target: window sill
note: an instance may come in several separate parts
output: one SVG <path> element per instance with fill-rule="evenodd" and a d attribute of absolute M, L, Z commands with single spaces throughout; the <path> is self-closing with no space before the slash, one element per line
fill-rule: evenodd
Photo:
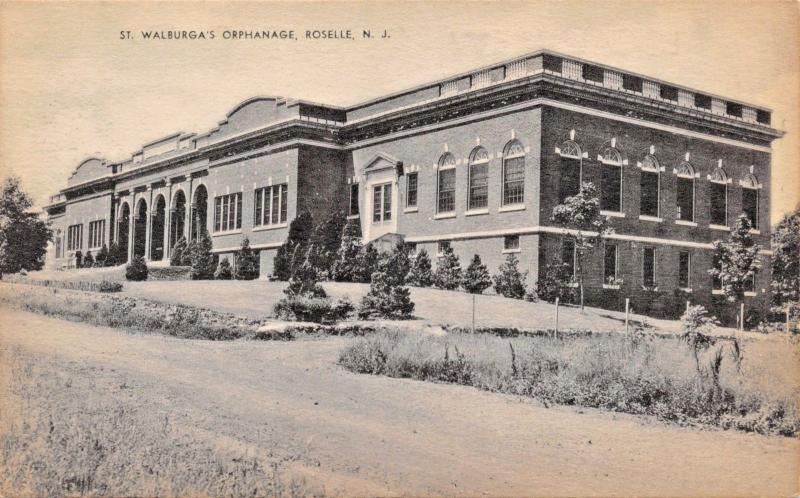
<path fill-rule="evenodd" d="M 348 215 L 347 218 L 349 220 L 355 219 L 359 219 L 360 217 L 360 215 L 358 214 L 351 214 L 353 215 Z"/>
<path fill-rule="evenodd" d="M 378 221 L 373 221 L 370 223 L 374 226 L 380 226 L 390 224 L 391 224 L 394 222 L 390 219 L 386 219 Z"/>
<path fill-rule="evenodd" d="M 603 216 L 622 218 L 625 218 L 625 213 L 616 211 L 611 211 L 601 210 L 600 213 Z"/>
<path fill-rule="evenodd" d="M 690 221 L 684 220 L 675 220 L 675 224 L 680 225 L 687 226 L 696 227 L 698 226 L 697 222 Z"/>
<path fill-rule="evenodd" d="M 745 293 L 744 291 L 744 296 L 749 297 L 753 297 L 757 296 L 757 292 L 746 291 Z"/>
<path fill-rule="evenodd" d="M 692 293 L 693 291 L 693 289 L 691 288 L 679 288 L 678 290 L 681 292 L 688 293 Z"/>
<path fill-rule="evenodd" d="M 709 224 L 709 229 L 715 230 L 726 231 L 730 231 L 730 228 L 727 226 L 723 225 Z"/>
<path fill-rule="evenodd" d="M 482 209 L 478 209 L 468 210 L 465 212 L 465 216 L 487 215 L 489 214 L 489 210 L 488 208 L 484 208 Z"/>
<path fill-rule="evenodd" d="M 508 212 L 521 211 L 526 209 L 526 206 L 523 204 L 515 204 L 513 205 L 501 206 L 498 210 L 498 212 Z"/>
<path fill-rule="evenodd" d="M 659 288 L 657 286 L 653 287 L 648 287 L 643 285 L 641 288 L 644 291 L 658 292 L 659 290 Z"/>
<path fill-rule="evenodd" d="M 620 285 L 616 284 L 603 284 L 602 287 L 604 289 L 618 290 L 620 289 Z"/>
<path fill-rule="evenodd" d="M 639 220 L 655 222 L 663 222 L 663 218 L 654 216 L 644 215 L 639 215 Z"/>
<path fill-rule="evenodd" d="M 264 231 L 280 229 L 289 227 L 287 223 L 280 223 L 282 224 L 271 225 L 259 226 L 252 229 L 253 232 Z"/>
<path fill-rule="evenodd" d="M 515 249 L 504 249 L 500 252 L 503 254 L 508 254 L 521 253 L 521 249 L 519 248 Z"/>
<path fill-rule="evenodd" d="M 449 212 L 447 213 L 441 213 L 434 215 L 433 219 L 446 219 L 453 218 L 457 217 L 455 212 Z"/>
<path fill-rule="evenodd" d="M 761 233 L 761 231 L 757 229 L 750 229 L 749 232 L 751 234 L 760 235 Z"/>
<path fill-rule="evenodd" d="M 419 208 L 416 206 L 412 206 L 414 207 L 408 207 L 404 208 L 403 212 L 406 213 L 414 213 L 418 212 Z"/>
<path fill-rule="evenodd" d="M 712 295 L 724 295 L 724 291 L 721 289 L 712 289 Z"/>
<path fill-rule="evenodd" d="M 567 284 L 567 286 L 573 288 L 577 288 L 579 287 L 579 283 L 577 282 L 571 282 Z"/>
<path fill-rule="evenodd" d="M 224 236 L 228 235 L 243 234 L 242 229 L 235 229 L 237 230 L 220 231 L 214 232 L 213 231 L 212 236 Z"/>

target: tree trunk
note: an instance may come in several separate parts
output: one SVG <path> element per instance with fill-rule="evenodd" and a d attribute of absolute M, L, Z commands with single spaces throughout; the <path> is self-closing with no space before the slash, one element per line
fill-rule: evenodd
<path fill-rule="evenodd" d="M 583 272 L 582 257 L 578 257 L 578 271 L 580 291 L 580 310 L 583 311 L 584 309 L 584 285 Z"/>

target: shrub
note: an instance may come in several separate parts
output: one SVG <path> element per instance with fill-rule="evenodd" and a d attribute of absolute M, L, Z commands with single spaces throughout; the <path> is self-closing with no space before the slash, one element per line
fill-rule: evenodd
<path fill-rule="evenodd" d="M 403 286 L 404 277 L 401 269 L 408 261 L 404 250 L 394 252 L 389 258 L 381 263 L 378 271 L 373 274 L 369 292 L 363 298 L 358 311 L 359 318 L 364 319 L 378 318 L 397 319 L 409 319 L 414 308 L 414 304 L 410 298 L 410 292 L 408 288 Z"/>
<path fill-rule="evenodd" d="M 449 245 L 445 247 L 443 255 L 439 257 L 436 270 L 434 274 L 434 281 L 436 286 L 442 289 L 449 290 L 453 290 L 458 289 L 462 282 L 462 269 L 458 258 Z"/>
<path fill-rule="evenodd" d="M 380 259 L 380 255 L 372 243 L 363 246 L 357 257 L 353 277 L 353 281 L 356 282 L 366 283 L 371 282 L 372 275 L 377 271 Z"/>
<path fill-rule="evenodd" d="M 318 283 L 319 279 L 317 269 L 313 267 L 308 259 L 297 269 L 297 270 L 291 278 L 288 286 L 283 292 L 288 296 L 301 296 L 323 298 L 328 296 L 325 291 Z"/>
<path fill-rule="evenodd" d="M 354 281 L 354 276 L 357 272 L 357 258 L 362 249 L 361 236 L 360 220 L 356 219 L 347 220 L 347 222 L 343 228 L 340 243 L 332 269 L 332 276 L 336 281 L 349 282 Z"/>
<path fill-rule="evenodd" d="M 293 320 L 329 324 L 347 318 L 354 310 L 353 304 L 347 299 L 340 299 L 335 302 L 326 297 L 316 297 L 312 295 L 287 295 L 274 305 L 273 312 L 276 317 L 286 320 Z"/>
<path fill-rule="evenodd" d="M 172 253 L 170 257 L 170 266 L 187 266 L 189 262 L 187 260 L 187 241 L 185 237 L 181 236 L 176 243 L 172 250 Z"/>
<path fill-rule="evenodd" d="M 101 248 L 98 253 L 95 259 L 96 266 L 101 267 L 108 266 L 107 263 L 109 251 L 105 243 L 103 243 Z"/>
<path fill-rule="evenodd" d="M 236 258 L 236 263 L 235 280 L 253 280 L 259 277 L 258 260 L 258 255 L 250 248 L 249 239 L 245 236 L 242 242 L 241 247 L 237 253 Z"/>
<path fill-rule="evenodd" d="M 535 287 L 535 294 L 538 298 L 553 303 L 557 297 L 561 303 L 571 303 L 575 301 L 576 293 L 574 287 L 570 286 L 573 277 L 571 269 L 568 265 L 554 262 L 546 265 L 543 272 L 540 275 Z"/>
<path fill-rule="evenodd" d="M 214 274 L 214 280 L 232 280 L 232 269 L 228 258 L 223 258 L 220 262 Z"/>
<path fill-rule="evenodd" d="M 494 287 L 496 292 L 505 297 L 520 299 L 524 298 L 526 293 L 525 281 L 527 278 L 527 272 L 520 272 L 518 265 L 518 258 L 513 254 L 509 254 L 504 262 L 499 269 L 499 274 L 494 276 Z"/>
<path fill-rule="evenodd" d="M 342 242 L 343 230 L 347 220 L 343 211 L 337 210 L 329 214 L 321 223 L 315 226 L 309 239 L 309 245 L 313 246 L 314 250 L 311 255 L 311 264 L 316 268 L 318 273 L 322 279 L 327 279 L 332 278 L 334 264 L 337 259 L 337 254 Z"/>
<path fill-rule="evenodd" d="M 91 251 L 87 251 L 83 261 L 83 267 L 86 268 L 90 268 L 94 267 L 95 263 L 95 261 Z"/>
<path fill-rule="evenodd" d="M 201 230 L 196 241 L 193 241 L 190 254 L 191 260 L 191 276 L 193 280 L 208 280 L 213 278 L 216 266 L 212 252 L 212 242 L 207 230 Z"/>
<path fill-rule="evenodd" d="M 106 266 L 116 266 L 122 264 L 127 258 L 127 254 L 123 252 L 121 248 L 117 242 L 112 242 L 109 248 L 108 257 L 106 261 Z"/>
<path fill-rule="evenodd" d="M 83 266 L 83 256 L 81 251 L 77 250 L 74 255 L 75 261 L 75 267 L 78 268 L 82 268 Z"/>
<path fill-rule="evenodd" d="M 433 285 L 434 281 L 434 275 L 432 269 L 432 265 L 430 257 L 425 249 L 420 249 L 413 260 L 408 274 L 406 280 L 409 285 L 420 287 L 429 287 Z"/>
<path fill-rule="evenodd" d="M 307 210 L 298 215 L 290 224 L 288 238 L 277 250 L 273 262 L 273 276 L 278 280 L 286 281 L 290 279 L 297 268 L 304 263 L 306 253 L 306 249 L 310 239 L 313 228 L 313 219 L 311 215 Z"/>
<path fill-rule="evenodd" d="M 485 289 L 489 288 L 492 284 L 492 280 L 486 266 L 481 261 L 479 255 L 475 254 L 472 260 L 464 273 L 462 285 L 467 292 L 475 294 L 482 294 Z"/>
<path fill-rule="evenodd" d="M 131 262 L 126 267 L 126 279 L 132 281 L 143 281 L 147 279 L 148 273 L 148 269 L 145 261 L 142 256 L 134 256 Z"/>

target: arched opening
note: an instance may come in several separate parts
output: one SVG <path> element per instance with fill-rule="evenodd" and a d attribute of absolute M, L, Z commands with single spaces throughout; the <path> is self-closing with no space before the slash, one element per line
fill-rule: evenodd
<path fill-rule="evenodd" d="M 183 191 L 179 190 L 175 195 L 174 200 L 174 204 L 171 215 L 170 240 L 170 248 L 174 248 L 180 238 L 185 236 L 186 202 L 186 197 Z"/>
<path fill-rule="evenodd" d="M 119 253 L 127 262 L 130 225 L 130 220 L 131 212 L 129 204 L 127 202 L 122 205 L 119 217 L 117 242 L 119 249 Z"/>
<path fill-rule="evenodd" d="M 151 244 L 150 259 L 154 261 L 161 261 L 164 257 L 164 234 L 165 226 L 166 202 L 163 196 L 159 195 L 155 203 L 151 227 L 150 246 Z"/>
<path fill-rule="evenodd" d="M 191 240 L 197 240 L 199 233 L 204 233 L 207 229 L 207 204 L 208 196 L 207 191 L 204 185 L 200 185 L 195 191 L 192 206 L 191 235 Z"/>
<path fill-rule="evenodd" d="M 138 203 L 136 208 L 134 222 L 134 231 L 133 254 L 135 256 L 145 256 L 147 220 L 147 205 L 144 199 L 141 199 Z"/>

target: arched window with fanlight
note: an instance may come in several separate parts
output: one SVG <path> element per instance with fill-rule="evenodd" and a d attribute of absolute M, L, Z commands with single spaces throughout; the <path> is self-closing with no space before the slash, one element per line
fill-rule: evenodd
<path fill-rule="evenodd" d="M 600 155 L 599 159 L 601 163 L 600 202 L 600 210 L 617 213 L 622 212 L 622 168 L 623 162 L 622 157 L 618 150 L 612 147 L 606 147 Z"/>
<path fill-rule="evenodd" d="M 742 188 L 742 211 L 750 221 L 752 229 L 757 230 L 758 228 L 758 208 L 759 194 L 758 196 L 760 185 L 757 179 L 753 174 L 749 174 L 739 183 Z"/>
<path fill-rule="evenodd" d="M 677 205 L 676 220 L 690 223 L 694 223 L 695 191 L 695 181 L 696 175 L 693 166 L 687 162 L 683 162 L 675 171 L 677 177 L 676 182 L 676 203 Z"/>
<path fill-rule="evenodd" d="M 660 188 L 660 167 L 656 158 L 652 155 L 647 155 L 642 161 L 640 165 L 640 216 L 659 218 L 660 214 L 659 198 Z"/>
<path fill-rule="evenodd" d="M 578 194 L 580 190 L 582 170 L 582 152 L 580 146 L 572 140 L 563 143 L 558 151 L 560 158 L 559 204 L 563 203 L 567 198 Z"/>
<path fill-rule="evenodd" d="M 456 174 L 456 159 L 451 153 L 446 153 L 441 156 L 438 164 L 437 181 L 437 213 L 451 213 L 455 211 L 455 196 Z"/>
<path fill-rule="evenodd" d="M 467 210 L 484 209 L 488 207 L 488 177 L 489 159 L 488 152 L 482 147 L 476 147 L 470 155 L 469 160 L 468 174 L 469 178 L 468 203 Z"/>
<path fill-rule="evenodd" d="M 728 176 L 721 167 L 716 167 L 712 174 L 708 175 L 709 185 L 710 217 L 710 225 L 723 226 L 727 226 L 727 193 Z"/>
<path fill-rule="evenodd" d="M 505 206 L 524 203 L 525 163 L 525 151 L 523 146 L 519 141 L 515 140 L 508 144 L 505 148 L 503 156 L 503 178 L 502 205 Z"/>

